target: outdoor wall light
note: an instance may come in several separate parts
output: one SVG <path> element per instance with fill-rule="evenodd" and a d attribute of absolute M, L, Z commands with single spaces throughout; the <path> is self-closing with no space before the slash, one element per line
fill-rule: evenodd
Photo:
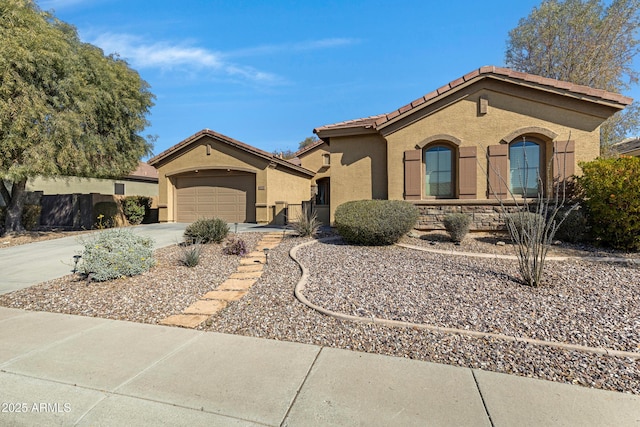
<path fill-rule="evenodd" d="M 268 265 L 268 256 L 269 248 L 264 248 L 263 251 L 265 255 L 265 264 Z"/>
<path fill-rule="evenodd" d="M 77 265 L 79 261 L 82 256 L 82 255 L 77 254 L 73 256 L 74 262 L 74 266 L 73 273 L 76 273 L 77 271 Z"/>

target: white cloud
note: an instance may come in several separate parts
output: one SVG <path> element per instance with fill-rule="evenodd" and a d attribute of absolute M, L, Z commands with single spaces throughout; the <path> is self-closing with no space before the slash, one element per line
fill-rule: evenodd
<path fill-rule="evenodd" d="M 237 77 L 247 80 L 264 83 L 279 83 L 279 77 L 271 73 L 257 70 L 251 67 L 235 64 L 228 61 L 222 53 L 203 48 L 186 45 L 172 44 L 167 42 L 147 43 L 140 37 L 124 34 L 117 34 L 105 33 L 95 39 L 91 42 L 103 49 L 107 54 L 114 53 L 125 59 L 136 68 L 156 68 L 167 70 L 187 68 L 192 71 L 207 69 L 230 76 Z"/>
<path fill-rule="evenodd" d="M 103 33 L 91 42 L 100 47 L 108 54 L 114 53 L 125 59 L 136 68 L 157 68 L 165 70 L 180 69 L 187 69 L 191 71 L 210 70 L 227 76 L 239 78 L 248 81 L 273 84 L 282 83 L 283 79 L 274 74 L 256 69 L 250 66 L 234 63 L 231 58 L 248 57 L 269 54 L 295 52 L 330 48 L 357 43 L 355 39 L 334 38 L 274 45 L 267 45 L 227 52 L 220 52 L 186 44 L 163 42 L 148 43 L 140 37 L 126 34 Z"/>
<path fill-rule="evenodd" d="M 225 56 L 232 57 L 241 57 L 282 53 L 298 52 L 331 48 L 355 44 L 359 43 L 359 40 L 347 38 L 327 38 L 329 39 L 312 40 L 300 42 L 287 43 L 274 45 L 265 45 L 232 51 L 225 54 Z"/>

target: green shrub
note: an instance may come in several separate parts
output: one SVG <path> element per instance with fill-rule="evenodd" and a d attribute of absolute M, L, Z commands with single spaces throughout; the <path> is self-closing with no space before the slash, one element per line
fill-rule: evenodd
<path fill-rule="evenodd" d="M 147 214 L 151 206 L 151 198 L 143 196 L 130 196 L 123 198 L 120 202 L 122 206 L 123 212 L 129 223 L 133 225 L 137 225 L 141 223 Z"/>
<path fill-rule="evenodd" d="M 322 224 L 320 222 L 317 217 L 317 214 L 315 210 L 304 207 L 301 212 L 300 212 L 295 221 L 292 225 L 293 229 L 302 237 L 307 237 L 315 235 Z"/>
<path fill-rule="evenodd" d="M 21 219 L 23 225 L 25 229 L 30 231 L 36 229 L 39 225 L 42 208 L 40 205 L 28 204 L 24 206 Z"/>
<path fill-rule="evenodd" d="M 348 202 L 338 206 L 335 212 L 335 224 L 340 235 L 350 244 L 367 245 L 373 246 L 378 245 L 388 245 L 396 242 L 414 227 L 419 215 L 417 208 L 409 202 L 392 200 L 362 200 Z"/>
<path fill-rule="evenodd" d="M 24 228 L 29 231 L 35 230 L 38 226 L 40 222 L 40 218 L 42 209 L 40 205 L 26 204 L 24 207 L 21 218 L 21 221 Z M 0 209 L 0 229 L 4 228 L 6 209 L 3 205 Z"/>
<path fill-rule="evenodd" d="M 125 276 L 134 276 L 149 270 L 155 263 L 153 255 L 153 239 L 139 236 L 128 230 L 120 229 L 114 229 L 97 233 L 83 240 L 84 248 L 82 255 L 82 262 L 81 271 L 93 281 L 106 281 Z"/>
<path fill-rule="evenodd" d="M 192 244 L 183 244 L 179 246 L 182 250 L 180 261 L 183 265 L 191 268 L 196 266 L 199 264 L 200 258 L 202 251 L 202 246 L 201 242 L 197 241 Z"/>
<path fill-rule="evenodd" d="M 208 219 L 202 218 L 187 226 L 184 235 L 185 241 L 190 242 L 194 242 L 199 241 L 204 244 L 213 242 L 214 243 L 221 243 L 227 236 L 229 232 L 229 228 L 226 222 L 219 218 L 212 218 Z"/>
<path fill-rule="evenodd" d="M 227 255 L 237 255 L 242 256 L 248 253 L 248 249 L 247 249 L 246 244 L 242 239 L 239 238 L 235 239 L 230 239 L 227 243 L 222 252 Z"/>
<path fill-rule="evenodd" d="M 109 201 L 99 202 L 95 204 L 93 209 L 94 215 L 94 220 L 95 228 L 99 229 L 110 228 L 114 227 L 116 224 L 116 218 L 119 212 L 118 210 L 118 206 L 115 202 Z"/>
<path fill-rule="evenodd" d="M 461 213 L 453 213 L 445 216 L 443 220 L 444 225 L 446 230 L 450 236 L 452 241 L 457 243 L 461 242 L 469 231 L 472 219 L 469 215 Z"/>
<path fill-rule="evenodd" d="M 589 228 L 588 224 L 588 220 L 583 209 L 577 208 L 579 209 L 566 210 L 558 212 L 558 219 L 565 218 L 556 231 L 555 238 L 565 242 L 575 243 L 578 242 L 582 242 L 588 239 L 588 232 Z"/>
<path fill-rule="evenodd" d="M 578 183 L 581 189 L 588 220 L 593 236 L 600 241 L 617 249 L 639 251 L 640 247 L 640 157 L 623 157 L 616 158 L 598 159 L 585 163 L 579 163 L 584 173 L 578 179 Z"/>

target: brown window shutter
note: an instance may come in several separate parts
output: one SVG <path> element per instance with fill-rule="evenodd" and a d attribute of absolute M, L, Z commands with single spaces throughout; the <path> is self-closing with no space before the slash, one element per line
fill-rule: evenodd
<path fill-rule="evenodd" d="M 488 197 L 492 198 L 496 197 L 500 199 L 507 197 L 508 183 L 508 152 L 509 146 L 505 144 L 488 146 L 488 159 L 489 163 L 488 168 L 488 181 L 489 186 L 488 191 Z"/>
<path fill-rule="evenodd" d="M 554 182 L 561 183 L 565 181 L 573 175 L 575 174 L 575 141 L 554 141 L 554 151 L 555 155 L 553 164 L 554 174 Z"/>
<path fill-rule="evenodd" d="M 477 154 L 477 147 L 473 146 L 468 147 L 459 147 L 459 198 L 462 199 L 477 199 L 477 166 L 476 162 Z"/>
<path fill-rule="evenodd" d="M 422 164 L 422 150 L 418 149 L 419 150 L 410 150 L 404 152 L 405 191 L 405 200 L 420 200 L 422 197 L 422 185 L 421 185 L 423 177 Z"/>

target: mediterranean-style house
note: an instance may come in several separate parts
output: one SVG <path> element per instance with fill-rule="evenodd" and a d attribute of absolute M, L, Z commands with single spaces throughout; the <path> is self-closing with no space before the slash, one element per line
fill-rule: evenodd
<path fill-rule="evenodd" d="M 450 212 L 465 212 L 473 215 L 473 229 L 496 229 L 499 225 L 499 200 L 507 204 L 511 194 L 532 196 L 537 194 L 539 173 L 545 189 L 579 172 L 578 162 L 596 159 L 600 148 L 600 126 L 606 119 L 632 102 L 630 98 L 617 94 L 498 67 L 486 66 L 475 70 L 392 112 L 318 127 L 313 131 L 321 140 L 297 153 L 296 162 L 287 161 L 209 130 L 203 130 L 150 160 L 150 164 L 158 168 L 160 188 L 160 221 L 191 221 L 200 216 L 218 215 L 234 221 L 277 222 L 278 214 L 288 205 L 298 205 L 312 197 L 321 221 L 332 224 L 336 207 L 347 201 L 365 199 L 407 200 L 419 207 L 422 216 L 417 228 L 440 228 L 441 217 Z M 546 167 L 553 157 L 553 166 Z"/>

